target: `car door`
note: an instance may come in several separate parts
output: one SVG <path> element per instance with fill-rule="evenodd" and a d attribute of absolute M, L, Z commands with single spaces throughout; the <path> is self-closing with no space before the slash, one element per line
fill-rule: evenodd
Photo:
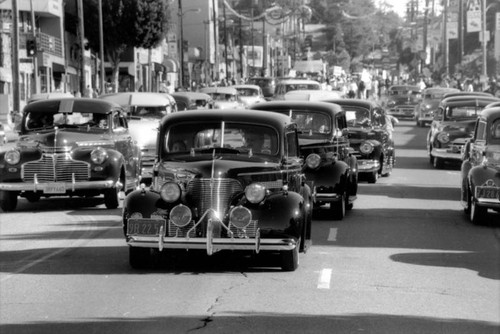
<path fill-rule="evenodd" d="M 117 149 L 123 156 L 125 162 L 126 170 L 126 176 L 129 181 L 135 178 L 137 173 L 138 168 L 138 158 L 137 160 L 138 152 L 137 154 L 138 149 L 131 135 L 128 130 L 127 122 L 125 117 L 125 113 L 123 113 L 119 110 L 114 110 L 111 116 L 111 130 L 115 141 L 115 145 Z"/>

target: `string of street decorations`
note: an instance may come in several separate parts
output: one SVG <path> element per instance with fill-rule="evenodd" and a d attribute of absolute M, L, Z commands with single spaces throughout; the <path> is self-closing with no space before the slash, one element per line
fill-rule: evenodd
<path fill-rule="evenodd" d="M 293 16 L 297 16 L 304 21 L 309 21 L 312 16 L 312 12 L 311 8 L 305 5 L 302 5 L 295 8 L 286 9 L 278 5 L 276 5 L 265 10 L 262 14 L 255 16 L 249 17 L 241 14 L 234 10 L 228 2 L 224 0 L 224 4 L 227 9 L 235 16 L 240 19 L 248 21 L 259 21 L 264 18 L 266 22 L 272 25 L 276 25 L 284 23 L 288 20 Z"/>

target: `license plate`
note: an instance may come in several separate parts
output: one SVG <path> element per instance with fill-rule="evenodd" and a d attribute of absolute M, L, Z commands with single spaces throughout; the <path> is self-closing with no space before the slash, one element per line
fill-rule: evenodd
<path fill-rule="evenodd" d="M 500 199 L 500 188 L 494 187 L 476 187 L 476 197 L 479 198 L 496 199 Z"/>
<path fill-rule="evenodd" d="M 161 227 L 163 227 L 164 234 L 166 230 L 166 219 L 154 219 L 142 218 L 140 219 L 128 219 L 127 234 L 130 235 L 137 235 L 152 236 L 159 235 Z"/>
<path fill-rule="evenodd" d="M 45 185 L 44 189 L 44 193 L 49 194 L 59 194 L 64 193 L 66 192 L 66 188 L 64 183 L 49 183 Z"/>

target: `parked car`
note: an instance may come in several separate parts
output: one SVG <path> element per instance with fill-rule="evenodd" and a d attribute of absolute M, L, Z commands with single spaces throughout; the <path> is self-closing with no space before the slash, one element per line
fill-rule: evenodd
<path fill-rule="evenodd" d="M 244 107 L 247 108 L 252 105 L 257 103 L 266 102 L 266 101 L 261 88 L 258 85 L 245 84 L 241 85 L 235 85 L 229 86 L 235 88 L 238 92 L 240 99 L 243 103 Z"/>
<path fill-rule="evenodd" d="M 140 151 L 131 139 L 125 113 L 119 105 L 101 100 L 81 98 L 74 98 L 45 100 L 28 104 L 24 109 L 22 121 L 17 127 L 21 134 L 14 148 L 0 154 L 0 208 L 5 211 L 15 211 L 19 195 L 31 202 L 38 201 L 41 197 L 58 196 L 96 196 L 103 194 L 106 207 L 112 209 L 119 206 L 118 192 L 129 192 L 138 187 L 140 180 Z"/>
<path fill-rule="evenodd" d="M 208 255 L 224 250 L 265 255 L 272 253 L 281 253 L 280 265 L 283 270 L 292 271 L 298 267 L 299 250 L 304 252 L 311 241 L 311 192 L 301 171 L 296 124 L 287 116 L 257 111 L 231 109 L 227 110 L 208 110 L 188 111 L 169 115 L 162 120 L 160 128 L 154 179 L 150 189 L 143 188 L 128 195 L 124 201 L 123 218 L 124 233 L 129 249 L 129 260 L 132 268 L 142 268 L 148 265 L 152 252 L 164 249 L 205 249 Z"/>
<path fill-rule="evenodd" d="M 100 96 L 99 99 L 117 103 L 123 107 L 127 112 L 128 123 L 132 137 L 138 144 L 140 148 L 142 156 L 141 174 L 142 182 L 149 185 L 152 178 L 152 167 L 154 162 L 158 129 L 161 118 L 166 115 L 177 111 L 175 99 L 166 93 L 138 92 L 120 92 Z"/>
<path fill-rule="evenodd" d="M 271 98 L 273 97 L 275 93 L 276 83 L 276 79 L 272 77 L 252 77 L 248 79 L 248 84 L 251 84 L 259 86 L 262 90 L 263 94 L 265 98 Z"/>
<path fill-rule="evenodd" d="M 416 105 L 420 103 L 421 99 L 421 91 L 418 86 L 406 85 L 394 85 L 388 88 L 387 93 L 386 109 L 389 115 L 399 118 L 409 118 L 413 119 Z"/>
<path fill-rule="evenodd" d="M 304 159 L 303 172 L 309 185 L 312 190 L 315 208 L 319 209 L 323 204 L 328 204 L 334 219 L 340 220 L 344 218 L 346 209 L 352 209 L 357 193 L 358 168 L 356 158 L 350 154 L 347 125 L 345 114 L 340 106 L 329 103 L 302 101 L 274 101 L 255 105 L 251 109 L 258 109 L 291 116 L 297 124 L 299 131 L 300 154 Z"/>
<path fill-rule="evenodd" d="M 285 100 L 285 93 L 296 90 L 321 90 L 321 86 L 319 82 L 313 80 L 305 79 L 283 79 L 277 83 L 275 91 L 274 100 Z"/>
<path fill-rule="evenodd" d="M 472 136 L 474 125 L 478 117 L 485 106 L 500 99 L 490 96 L 475 96 L 461 95 L 452 97 L 444 98 L 440 103 L 438 109 L 427 136 L 427 146 L 430 162 L 436 168 L 443 168 L 446 161 L 447 162 L 461 163 L 461 153 L 466 140 Z"/>
<path fill-rule="evenodd" d="M 175 99 L 178 111 L 190 110 L 203 109 L 208 109 L 212 108 L 213 101 L 210 95 L 202 93 L 196 92 L 176 92 L 169 95 L 171 95 Z"/>
<path fill-rule="evenodd" d="M 394 143 L 388 131 L 386 122 L 389 121 L 385 116 L 385 110 L 376 102 L 372 100 L 358 99 L 332 99 L 325 102 L 338 104 L 343 108 L 346 114 L 347 125 L 349 130 L 349 143 L 353 150 L 353 155 L 356 156 L 358 164 L 358 173 L 362 176 L 366 178 L 369 183 L 375 183 L 379 176 L 389 176 L 391 173 L 395 164 L 395 150 Z"/>
<path fill-rule="evenodd" d="M 435 113 L 438 107 L 440 101 L 444 98 L 445 94 L 460 92 L 461 91 L 455 88 L 441 87 L 433 87 L 431 88 L 427 88 L 422 91 L 422 100 L 416 105 L 415 110 L 415 120 L 417 126 L 424 126 L 431 123 L 434 117 L 434 113 Z"/>
<path fill-rule="evenodd" d="M 205 87 L 198 90 L 202 93 L 210 95 L 213 100 L 213 109 L 244 109 L 244 104 L 239 95 L 238 91 L 233 87 Z"/>
<path fill-rule="evenodd" d="M 304 101 L 324 101 L 330 99 L 338 99 L 342 97 L 342 92 L 335 90 L 328 91 L 330 90 L 296 90 L 287 92 L 284 96 L 284 100 L 291 101 L 295 100 Z"/>
<path fill-rule="evenodd" d="M 476 122 L 472 138 L 465 145 L 461 170 L 462 181 L 461 192 L 461 201 L 464 207 L 464 211 L 473 224 L 480 224 L 488 221 L 487 210 L 492 209 L 500 213 L 500 106 L 486 109 L 482 112 Z"/>

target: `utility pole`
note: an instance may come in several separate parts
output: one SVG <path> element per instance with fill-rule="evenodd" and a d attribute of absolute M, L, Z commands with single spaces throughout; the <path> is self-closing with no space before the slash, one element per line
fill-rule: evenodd
<path fill-rule="evenodd" d="M 40 89 L 38 73 L 38 56 L 36 51 L 33 57 L 33 78 L 35 86 L 35 92 L 36 94 L 40 93 Z M 33 7 L 33 0 L 30 0 L 31 22 L 32 20 L 32 37 L 35 41 L 35 44 L 38 50 L 38 44 L 37 40 L 36 27 L 35 15 Z"/>
<path fill-rule="evenodd" d="M 103 94 L 105 93 L 105 76 L 104 61 L 104 57 L 103 24 L 103 19 L 102 4 L 102 0 L 98 0 L 99 12 L 99 32 L 100 48 L 99 52 L 100 62 L 100 69 L 101 73 L 100 78 L 100 93 Z"/>
<path fill-rule="evenodd" d="M 80 57 L 80 92 L 83 97 L 86 88 L 85 71 L 85 48 L 84 25 L 84 21 L 83 4 L 82 0 L 77 0 L 78 12 L 78 16 L 80 39 L 80 52 L 81 50 Z"/>
<path fill-rule="evenodd" d="M 12 0 L 12 11 L 13 23 L 11 28 L 13 36 L 12 41 L 12 71 L 13 93 L 13 111 L 16 113 L 20 113 L 20 92 L 19 77 L 20 73 L 19 66 L 19 28 L 18 30 L 19 23 L 18 0 Z"/>

